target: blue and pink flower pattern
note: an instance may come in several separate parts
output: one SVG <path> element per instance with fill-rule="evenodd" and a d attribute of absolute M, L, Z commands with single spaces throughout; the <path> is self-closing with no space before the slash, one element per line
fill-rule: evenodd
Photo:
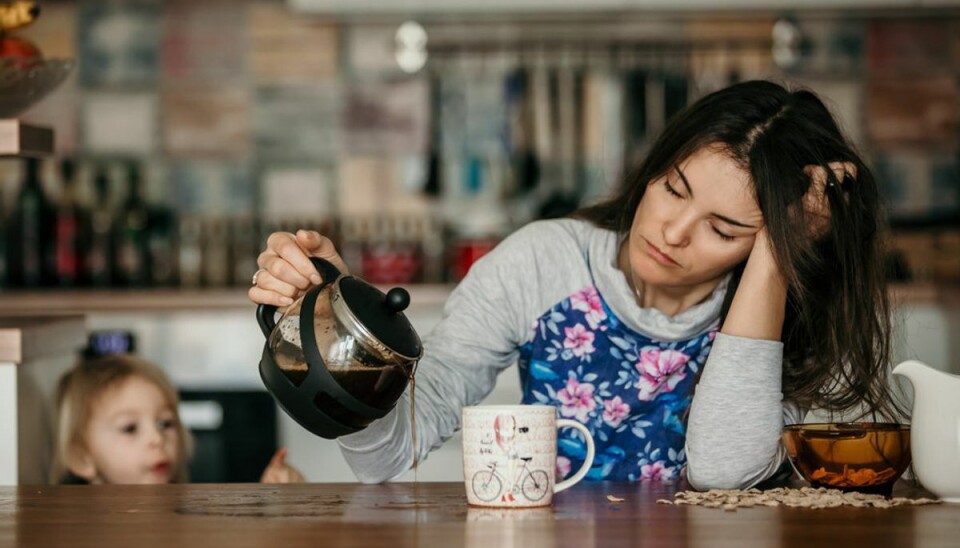
<path fill-rule="evenodd" d="M 684 472 L 686 462 L 684 444 L 686 435 L 685 420 L 698 374 L 702 368 L 716 334 L 715 329 L 684 341 L 665 342 L 654 340 L 627 327 L 613 314 L 592 284 L 558 303 L 533 324 L 533 338 L 521 347 L 519 364 L 524 403 L 553 405 L 558 408 L 558 416 L 579 421 L 590 430 L 596 445 L 596 457 L 586 478 L 598 480 L 674 480 Z M 586 446 L 581 434 L 568 428 L 558 435 L 557 481 L 579 469 L 586 455 Z"/>

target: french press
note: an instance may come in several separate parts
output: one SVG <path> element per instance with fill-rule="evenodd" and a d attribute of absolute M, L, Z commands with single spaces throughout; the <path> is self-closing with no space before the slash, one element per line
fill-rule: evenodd
<path fill-rule="evenodd" d="M 402 288 L 392 288 L 386 294 L 355 276 L 342 274 L 331 262 L 318 258 L 311 258 L 323 280 L 321 284 L 310 289 L 276 320 L 277 306 L 260 305 L 255 313 L 266 341 L 259 367 L 263 382 L 285 412 L 304 428 L 323 438 L 332 439 L 361 430 L 375 420 L 384 416 L 392 409 L 409 383 L 422 352 L 421 340 L 403 312 L 410 303 L 409 293 Z"/>

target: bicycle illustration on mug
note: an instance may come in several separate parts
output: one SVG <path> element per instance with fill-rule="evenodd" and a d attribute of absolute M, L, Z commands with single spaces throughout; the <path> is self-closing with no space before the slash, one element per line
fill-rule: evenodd
<path fill-rule="evenodd" d="M 502 495 L 512 501 L 516 495 L 521 494 L 530 502 L 536 502 L 542 499 L 549 489 L 549 476 L 544 470 L 529 470 L 528 465 L 533 457 L 520 457 L 523 464 L 513 481 L 509 491 L 503 494 L 503 489 L 506 479 L 497 468 L 497 462 L 488 463 L 486 470 L 477 471 L 473 476 L 471 483 L 474 495 L 483 502 L 490 502 Z"/>

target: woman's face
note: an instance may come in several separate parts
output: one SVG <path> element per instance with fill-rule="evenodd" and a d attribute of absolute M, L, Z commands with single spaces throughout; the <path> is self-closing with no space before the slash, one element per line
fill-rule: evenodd
<path fill-rule="evenodd" d="M 690 156 L 658 179 L 651 181 L 636 211 L 629 235 L 627 256 L 633 282 L 665 287 L 690 288 L 718 282 L 728 272 L 747 257 L 763 222 L 762 215 L 752 192 L 752 183 L 747 172 L 741 170 L 723 151 L 707 147 Z"/>
<path fill-rule="evenodd" d="M 177 470 L 179 450 L 178 426 L 174 410 L 160 389 L 151 382 L 138 376 L 133 376 L 108 389 L 94 405 L 85 438 L 88 455 L 88 469 L 80 475 L 95 483 L 136 484 L 169 483 Z"/>

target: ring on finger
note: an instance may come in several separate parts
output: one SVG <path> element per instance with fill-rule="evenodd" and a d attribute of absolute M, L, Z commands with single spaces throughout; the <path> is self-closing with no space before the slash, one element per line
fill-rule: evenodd
<path fill-rule="evenodd" d="M 265 271 L 264 269 L 258 269 L 252 276 L 251 281 L 251 285 L 256 286 L 258 282 L 258 278 L 260 274 L 261 273 Z"/>

